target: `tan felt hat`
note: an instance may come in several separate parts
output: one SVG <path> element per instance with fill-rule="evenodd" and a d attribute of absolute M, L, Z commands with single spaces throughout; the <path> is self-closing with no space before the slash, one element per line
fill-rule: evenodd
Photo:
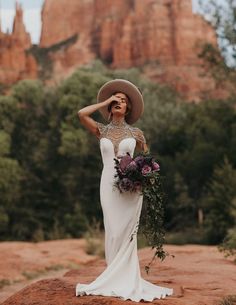
<path fill-rule="evenodd" d="M 125 94 L 129 97 L 131 104 L 131 111 L 127 114 L 126 119 L 127 124 L 132 124 L 137 121 L 142 114 L 144 110 L 144 103 L 142 95 L 140 89 L 131 82 L 123 79 L 115 79 L 107 82 L 99 89 L 97 97 L 97 103 L 103 102 L 115 93 L 117 92 L 121 92 Z M 103 116 L 108 122 L 108 120 L 109 115 L 108 106 L 104 107 L 99 109 L 99 110 Z"/>

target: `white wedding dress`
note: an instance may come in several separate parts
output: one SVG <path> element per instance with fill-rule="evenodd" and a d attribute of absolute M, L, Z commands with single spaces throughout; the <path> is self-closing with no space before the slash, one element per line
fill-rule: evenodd
<path fill-rule="evenodd" d="M 89 284 L 78 283 L 76 286 L 76 296 L 85 295 L 97 295 L 118 297 L 125 300 L 129 299 L 138 302 L 142 300 L 151 301 L 156 298 L 160 299 L 173 294 L 173 289 L 155 285 L 145 280 L 141 276 L 139 262 L 137 252 L 137 233 L 142 206 L 143 196 L 137 193 L 120 193 L 118 189 L 113 186 L 115 170 L 114 165 L 114 158 L 117 155 L 123 155 L 128 152 L 133 156 L 137 140 L 140 140 L 140 134 L 141 130 L 128 125 L 130 133 L 126 133 L 125 137 L 117 142 L 105 137 L 106 125 L 97 122 L 101 134 L 100 141 L 100 147 L 103 163 L 103 168 L 100 185 L 100 200 L 103 212 L 103 217 L 105 232 L 105 256 L 107 267 L 94 281 Z M 141 133 L 141 139 L 145 138 Z"/>

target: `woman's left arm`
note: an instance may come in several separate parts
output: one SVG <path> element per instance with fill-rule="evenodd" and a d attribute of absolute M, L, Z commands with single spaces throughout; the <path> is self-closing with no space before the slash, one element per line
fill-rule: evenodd
<path fill-rule="evenodd" d="M 141 151 L 145 153 L 149 152 L 149 149 L 147 145 L 145 137 L 142 131 L 138 128 L 133 128 L 133 132 L 137 142 L 137 148 Z"/>
<path fill-rule="evenodd" d="M 137 141 L 137 146 L 138 150 L 139 150 L 145 153 L 149 152 L 149 149 L 146 142 Z"/>
<path fill-rule="evenodd" d="M 145 143 L 141 146 L 143 146 L 142 149 L 144 153 L 148 153 L 149 151 L 149 149 L 146 143 Z"/>

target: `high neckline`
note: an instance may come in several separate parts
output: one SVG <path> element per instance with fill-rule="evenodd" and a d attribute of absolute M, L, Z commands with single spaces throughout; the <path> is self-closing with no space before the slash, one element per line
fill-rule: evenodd
<path fill-rule="evenodd" d="M 110 123 L 110 125 L 115 126 L 119 126 L 120 127 L 128 125 L 127 124 L 124 118 L 122 119 L 118 119 L 120 120 L 113 119 Z"/>

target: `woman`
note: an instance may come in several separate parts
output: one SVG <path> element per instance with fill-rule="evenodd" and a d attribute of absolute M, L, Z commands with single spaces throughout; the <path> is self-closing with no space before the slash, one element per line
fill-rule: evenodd
<path fill-rule="evenodd" d="M 173 289 L 157 286 L 145 280 L 141 277 L 137 251 L 137 230 L 142 207 L 143 196 L 138 193 L 133 193 L 127 192 L 122 194 L 113 186 L 115 170 L 114 158 L 125 155 L 128 151 L 132 157 L 136 147 L 146 153 L 148 149 L 142 130 L 130 125 L 136 122 L 143 112 L 144 106 L 142 94 L 134 84 L 126 80 L 120 79 L 115 79 L 104 84 L 98 92 L 97 100 L 97 104 L 87 106 L 78 111 L 78 115 L 82 124 L 100 140 L 100 147 L 103 163 L 103 168 L 100 185 L 100 200 L 103 212 L 103 217 L 105 232 L 105 255 L 107 267 L 94 281 L 89 284 L 82 284 L 78 283 L 76 286 L 76 296 L 83 295 L 99 295 L 120 297 L 125 300 L 129 299 L 138 302 L 141 300 L 151 301 L 155 298 L 163 298 L 173 293 Z M 105 125 L 92 119 L 89 115 L 98 110 L 101 112 L 103 116 L 110 123 Z"/>

